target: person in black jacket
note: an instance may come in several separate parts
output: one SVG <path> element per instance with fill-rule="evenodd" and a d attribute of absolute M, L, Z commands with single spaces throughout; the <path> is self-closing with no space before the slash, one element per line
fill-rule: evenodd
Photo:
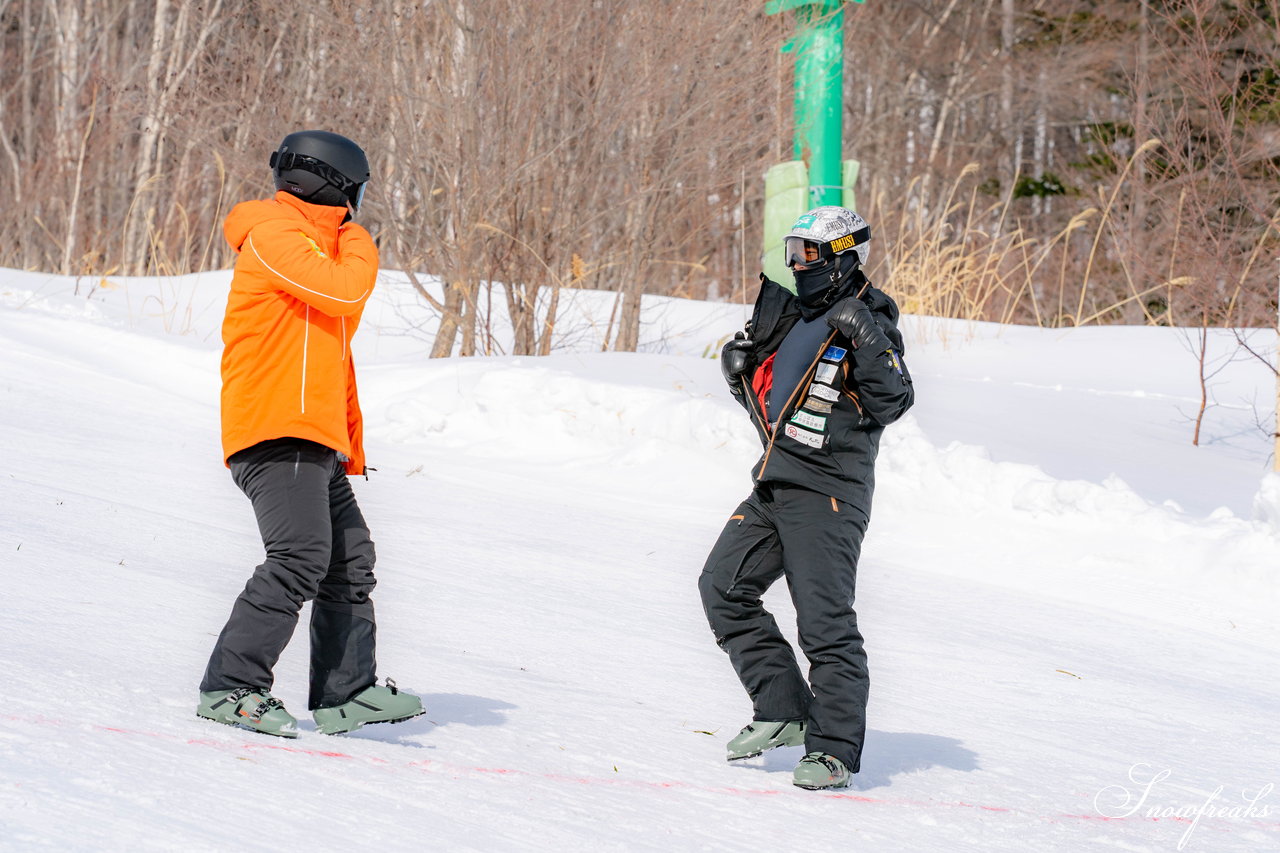
<path fill-rule="evenodd" d="M 786 257 L 795 281 L 796 296 L 764 276 L 750 323 L 722 349 L 721 368 L 734 396 L 746 408 L 765 449 L 753 472 L 756 487 L 730 518 L 707 559 L 698 587 L 716 641 L 726 652 L 753 704 L 753 721 L 727 744 L 728 761 L 751 758 L 773 747 L 804 745 L 806 754 L 795 769 L 793 783 L 807 789 L 844 788 L 860 767 L 869 683 L 865 654 L 853 607 L 857 560 L 869 520 L 879 439 L 884 427 L 901 417 L 915 400 L 893 299 L 871 285 L 863 273 L 871 231 L 861 216 L 843 207 L 823 206 L 802 215 L 785 238 Z M 792 649 L 760 598 L 780 576 L 785 576 L 796 612 L 800 645 L 811 665 L 807 682 Z"/>

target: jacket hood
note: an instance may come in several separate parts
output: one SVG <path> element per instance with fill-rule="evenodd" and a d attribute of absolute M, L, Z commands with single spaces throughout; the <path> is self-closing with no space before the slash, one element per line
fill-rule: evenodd
<path fill-rule="evenodd" d="M 884 292 L 874 287 L 868 287 L 861 298 L 871 311 L 875 314 L 880 314 L 896 325 L 899 319 L 900 311 L 895 301 Z"/>
<path fill-rule="evenodd" d="M 861 298 L 871 311 L 899 354 L 905 354 L 904 338 L 897 327 L 900 314 L 898 306 L 892 297 L 870 285 L 866 289 Z"/>
<path fill-rule="evenodd" d="M 800 304 L 798 299 L 776 282 L 761 273 L 761 289 L 754 307 L 747 334 L 755 343 L 755 353 L 770 353 L 776 351 L 783 338 L 800 315 Z"/>
<path fill-rule="evenodd" d="M 349 213 L 345 207 L 318 205 L 306 202 L 286 191 L 277 191 L 273 199 L 263 199 L 241 202 L 234 206 L 224 222 L 224 237 L 235 251 L 239 252 L 252 229 L 263 222 L 275 219 L 289 219 L 309 221 L 323 229 L 336 232 Z"/>

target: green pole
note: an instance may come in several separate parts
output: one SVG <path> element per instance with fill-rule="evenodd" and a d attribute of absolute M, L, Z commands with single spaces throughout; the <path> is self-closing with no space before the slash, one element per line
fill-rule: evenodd
<path fill-rule="evenodd" d="M 797 35 L 783 50 L 796 53 L 794 157 L 805 162 L 808 169 L 810 201 L 812 205 L 843 204 L 842 129 L 843 94 L 843 0 L 770 0 L 766 8 L 770 15 L 795 9 L 797 21 Z"/>
<path fill-rule="evenodd" d="M 841 204 L 842 104 L 843 59 L 842 54 L 843 13 L 838 0 L 828 0 L 803 6 L 797 10 L 798 31 L 795 83 L 795 129 L 794 156 L 808 164 L 810 199 L 813 205 Z"/>

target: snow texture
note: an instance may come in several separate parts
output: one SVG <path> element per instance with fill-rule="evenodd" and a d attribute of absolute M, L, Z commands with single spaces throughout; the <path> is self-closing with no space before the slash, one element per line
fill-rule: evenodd
<path fill-rule="evenodd" d="M 798 747 L 727 766 L 723 743 L 748 721 L 751 708 L 701 614 L 695 579 L 725 517 L 748 491 L 758 443 L 710 357 L 747 316 L 745 306 L 649 299 L 639 354 L 600 354 L 614 295 L 566 292 L 552 357 L 508 357 L 510 332 L 495 319 L 490 358 L 426 360 L 435 323 L 402 274 L 386 273 L 355 343 L 372 477 L 353 481 L 379 550 L 379 670 L 426 700 L 426 716 L 341 737 L 320 736 L 307 716 L 305 630 L 279 664 L 275 691 L 303 720 L 299 740 L 277 740 L 196 719 L 196 686 L 217 632 L 262 552 L 250 509 L 219 460 L 219 330 L 229 273 L 162 279 L 74 279 L 0 270 L 0 430 L 9 451 L 0 475 L 0 699 L 0 850 L 782 850 L 841 847 L 863 851 L 1280 850 L 1280 685 L 1280 479 L 1269 473 L 1275 375 L 1260 358 L 1239 358 L 1230 333 L 1211 334 L 1209 400 L 1199 448 L 1190 444 L 1200 394 L 1197 360 L 1185 330 L 1141 328 L 1042 330 L 905 318 L 918 406 L 884 435 L 873 518 L 859 570 L 858 609 L 874 680 L 863 769 L 849 790 L 814 794 L 790 785 Z M 794 619 L 781 585 L 766 600 L 786 626 Z M 1274 359 L 1275 333 L 1254 331 L 1250 347 Z"/>

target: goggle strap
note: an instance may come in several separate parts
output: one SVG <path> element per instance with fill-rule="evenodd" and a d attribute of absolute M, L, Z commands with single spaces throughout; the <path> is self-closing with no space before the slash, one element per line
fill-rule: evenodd
<path fill-rule="evenodd" d="M 318 159 L 304 155 L 300 155 L 290 151 L 277 151 L 272 153 L 269 162 L 270 167 L 280 172 L 289 171 L 293 169 L 303 169 L 321 177 L 345 193 L 349 193 L 357 183 Z"/>
<path fill-rule="evenodd" d="M 849 235 L 844 236 L 823 245 L 832 255 L 853 248 L 866 242 L 871 238 L 869 225 L 864 227 L 856 231 Z"/>

